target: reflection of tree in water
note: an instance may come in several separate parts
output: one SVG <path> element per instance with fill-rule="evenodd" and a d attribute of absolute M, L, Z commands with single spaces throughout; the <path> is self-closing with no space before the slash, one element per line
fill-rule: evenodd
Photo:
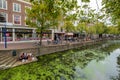
<path fill-rule="evenodd" d="M 119 70 L 117 71 L 119 72 L 118 76 L 114 76 L 116 77 L 112 76 L 111 79 L 112 80 L 120 80 L 120 54 L 117 58 L 117 62 L 118 66 L 117 66 Z M 119 43 L 117 44 L 113 44 L 107 48 L 107 51 L 111 52 L 116 49 L 120 48 L 120 44 Z"/>
<path fill-rule="evenodd" d="M 103 51 L 108 52 L 109 52 L 109 53 L 118 48 L 120 48 L 120 43 L 113 43 L 115 44 L 110 44 L 108 47 L 102 48 Z"/>
<path fill-rule="evenodd" d="M 116 77 L 112 76 L 111 79 L 112 80 L 120 80 L 120 54 L 117 58 L 117 62 L 118 66 L 117 66 L 119 70 L 117 71 L 119 72 L 118 76 L 114 76 Z"/>
<path fill-rule="evenodd" d="M 68 80 L 74 79 L 75 75 L 74 75 L 76 71 L 76 64 L 78 67 L 78 64 L 81 69 L 84 68 L 85 68 L 85 67 L 91 60 L 96 59 L 98 62 L 100 59 L 104 59 L 106 55 L 106 53 L 104 52 L 99 51 L 90 49 L 91 50 L 87 49 L 89 50 L 79 51 L 70 50 L 63 53 L 57 53 L 50 55 L 45 55 L 41 57 L 39 57 L 39 60 L 43 62 L 41 63 L 43 66 L 47 66 L 48 69 L 48 65 L 50 67 L 52 68 L 49 69 L 54 75 L 58 75 L 63 77 Z M 85 78 L 85 75 L 81 74 L 78 75 L 81 75 L 81 78 Z"/>

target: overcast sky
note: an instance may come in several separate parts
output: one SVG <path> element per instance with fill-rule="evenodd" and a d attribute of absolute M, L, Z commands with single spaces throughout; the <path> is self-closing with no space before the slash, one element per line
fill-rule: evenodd
<path fill-rule="evenodd" d="M 97 7 L 96 0 L 90 0 L 90 5 L 93 9 L 97 9 Z M 97 0 L 99 8 L 101 9 L 102 8 L 101 4 L 102 0 Z"/>
<path fill-rule="evenodd" d="M 97 7 L 96 0 L 90 0 L 90 7 L 92 7 L 92 9 L 96 9 L 97 11 Z M 97 0 L 99 8 L 100 10 L 102 8 L 101 4 L 102 0 Z M 78 4 L 81 4 L 81 0 L 78 0 Z"/>

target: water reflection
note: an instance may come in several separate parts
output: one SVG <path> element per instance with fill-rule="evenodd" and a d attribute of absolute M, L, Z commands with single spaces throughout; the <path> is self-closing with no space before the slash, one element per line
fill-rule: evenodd
<path fill-rule="evenodd" d="M 120 54 L 120 49 L 116 49 L 120 46 L 115 44 L 113 46 L 113 43 L 111 47 L 111 45 L 103 46 L 104 47 L 100 49 L 102 50 L 94 49 L 87 49 L 83 51 L 75 51 L 75 52 L 72 50 L 65 52 L 61 54 L 55 55 L 57 54 L 54 54 L 48 58 L 46 59 L 49 61 L 46 61 L 51 63 L 51 61 L 49 60 L 54 60 L 56 61 L 52 61 L 54 65 L 55 66 L 51 66 L 54 68 L 53 73 L 55 74 L 53 75 L 58 75 L 60 76 L 60 80 L 65 80 L 63 79 L 70 80 L 109 80 L 114 77 L 118 75 L 120 73 L 116 70 L 118 69 L 117 58 Z M 54 71 L 55 69 L 56 71 L 55 73 Z M 51 57 L 53 59 L 50 59 Z M 48 62 L 47 64 L 49 64 Z"/>
<path fill-rule="evenodd" d="M 80 78 L 82 78 L 86 80 L 110 80 L 112 76 L 112 80 L 114 77 L 118 76 L 118 73 L 119 75 L 117 60 L 117 58 L 120 54 L 120 49 L 118 49 L 114 51 L 110 53 L 111 54 L 104 59 L 105 60 L 99 61 L 93 60 L 89 63 L 88 64 L 84 69 L 79 68 L 81 67 L 76 66 L 76 73 L 80 76 L 76 78 L 76 80 Z M 82 77 L 78 74 L 81 74 L 85 76 L 83 77 Z M 118 77 L 117 78 L 117 79 L 113 79 L 115 80 L 119 80 L 118 79 Z"/>
<path fill-rule="evenodd" d="M 111 80 L 120 80 L 120 49 L 119 49 L 118 53 L 119 55 L 115 58 L 117 59 L 116 63 L 117 63 L 116 69 L 118 73 L 116 76 L 111 76 Z"/>

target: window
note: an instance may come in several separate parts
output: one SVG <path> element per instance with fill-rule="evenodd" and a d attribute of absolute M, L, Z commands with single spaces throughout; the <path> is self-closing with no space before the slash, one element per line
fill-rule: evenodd
<path fill-rule="evenodd" d="M 13 3 L 13 11 L 17 12 L 21 12 L 21 5 L 16 3 Z"/>
<path fill-rule="evenodd" d="M 6 13 L 2 12 L 0 12 L 0 19 L 1 17 L 0 22 L 4 21 L 3 20 L 7 22 L 8 21 L 8 17 Z"/>
<path fill-rule="evenodd" d="M 14 15 L 13 21 L 14 19 L 14 24 L 19 25 L 21 24 L 21 16 L 17 15 Z"/>
<path fill-rule="evenodd" d="M 7 1 L 5 0 L 0 0 L 0 8 L 3 9 L 7 9 Z"/>

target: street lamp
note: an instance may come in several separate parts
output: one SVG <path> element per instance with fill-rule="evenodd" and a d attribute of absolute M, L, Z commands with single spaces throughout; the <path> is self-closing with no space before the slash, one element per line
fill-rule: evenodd
<path fill-rule="evenodd" d="M 5 21 L 4 33 L 4 43 L 5 41 L 4 45 L 6 49 L 7 47 L 7 42 L 6 31 L 6 23 Z"/>
<path fill-rule="evenodd" d="M 4 43 L 5 47 L 6 48 L 7 48 L 7 44 L 6 35 L 6 19 L 1 13 L 0 15 L 0 22 L 5 23 L 5 26 L 3 30 L 4 34 L 4 39 L 5 45 Z"/>
<path fill-rule="evenodd" d="M 5 21 L 4 27 L 5 25 L 4 30 L 4 45 L 6 49 L 7 47 L 7 38 L 6 34 L 7 30 L 6 32 L 6 26 L 10 26 L 14 24 L 10 23 L 6 23 Z"/>

